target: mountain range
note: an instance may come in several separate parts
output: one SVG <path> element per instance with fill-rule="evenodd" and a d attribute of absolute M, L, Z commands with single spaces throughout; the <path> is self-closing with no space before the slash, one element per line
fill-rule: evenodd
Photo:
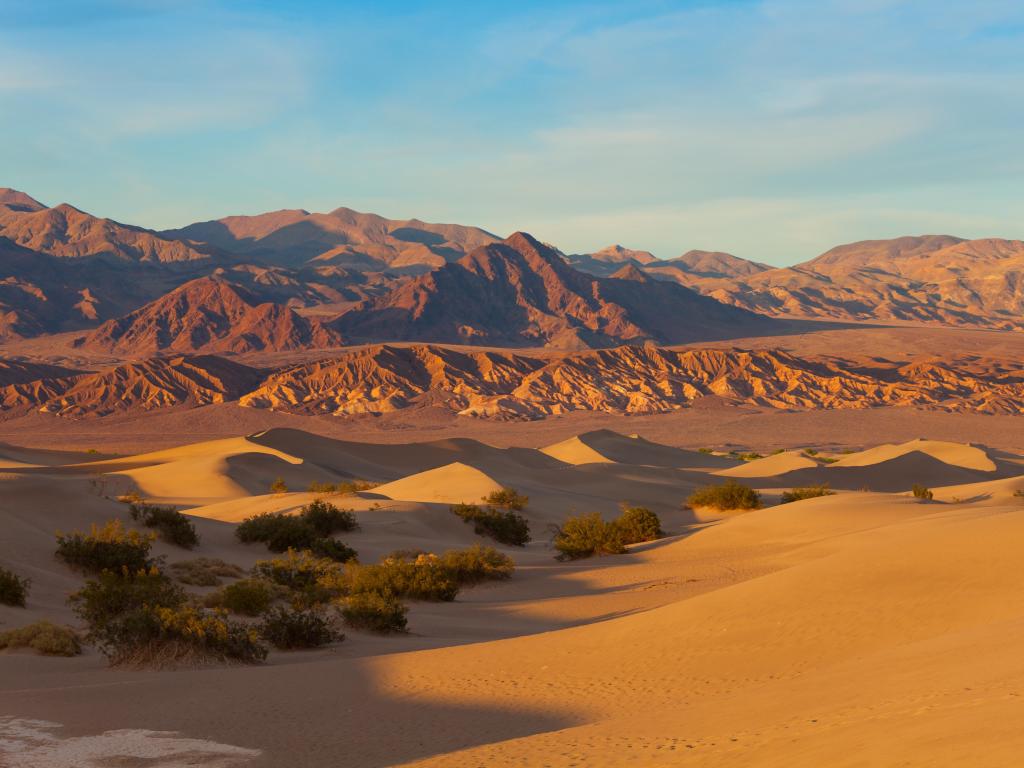
<path fill-rule="evenodd" d="M 845 244 L 793 267 L 775 268 L 718 251 L 690 251 L 663 261 L 648 252 L 616 245 L 588 254 L 567 254 L 522 232 L 503 239 L 477 227 L 390 219 L 341 208 L 324 214 L 293 210 L 207 221 L 160 232 L 92 216 L 66 203 L 50 207 L 22 192 L 0 188 L 0 341 L 67 333 L 73 348 L 135 360 L 162 354 L 280 352 L 389 341 L 448 343 L 507 347 L 600 348 L 629 343 L 674 344 L 780 333 L 789 320 L 896 321 L 1002 329 L 1024 329 L 1024 241 L 997 239 L 966 240 L 944 234 Z"/>

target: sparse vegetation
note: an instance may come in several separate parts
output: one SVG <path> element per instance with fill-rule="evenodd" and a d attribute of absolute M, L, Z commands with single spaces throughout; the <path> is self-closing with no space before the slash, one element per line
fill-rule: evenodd
<path fill-rule="evenodd" d="M 702 447 L 697 449 L 699 452 L 705 454 L 714 454 L 714 449 L 707 447 Z"/>
<path fill-rule="evenodd" d="M 568 518 L 562 525 L 555 530 L 553 545 L 559 553 L 558 559 L 563 560 L 578 559 L 598 555 L 620 554 L 626 551 L 621 532 L 616 524 L 605 522 L 597 512 Z"/>
<path fill-rule="evenodd" d="M 155 535 L 142 535 L 135 531 L 127 531 L 119 520 L 111 520 L 101 528 L 93 524 L 89 534 L 78 532 L 65 535 L 58 532 L 56 556 L 72 567 L 83 571 L 96 573 L 106 570 L 119 572 L 123 569 L 133 572 L 150 568 L 153 564 L 149 554 Z"/>
<path fill-rule="evenodd" d="M 448 571 L 458 585 L 470 585 L 490 580 L 502 580 L 510 578 L 515 568 L 512 558 L 499 552 L 493 547 L 477 545 L 464 549 L 447 551 L 440 556 L 441 566 Z"/>
<path fill-rule="evenodd" d="M 338 532 L 350 532 L 358 529 L 358 523 L 352 510 L 344 510 L 322 499 L 318 499 L 301 508 L 299 517 L 306 522 L 321 536 L 326 537 Z"/>
<path fill-rule="evenodd" d="M 923 500 L 932 500 L 934 495 L 932 491 L 925 486 L 920 484 L 914 484 L 912 487 L 912 493 L 914 497 Z"/>
<path fill-rule="evenodd" d="M 530 541 L 530 532 L 528 520 L 513 509 L 502 510 L 489 507 L 483 508 L 474 504 L 459 504 L 450 507 L 450 511 L 467 523 L 473 523 L 475 534 L 487 536 L 501 543 L 516 546 L 523 546 Z"/>
<path fill-rule="evenodd" d="M 512 511 L 522 511 L 529 504 L 529 498 L 510 487 L 505 487 L 500 490 L 492 492 L 483 498 L 483 502 L 488 505 Z"/>
<path fill-rule="evenodd" d="M 320 499 L 301 509 L 297 516 L 278 512 L 263 513 L 248 518 L 238 525 L 235 532 L 238 539 L 244 543 L 263 542 L 271 552 L 284 552 L 289 549 L 300 550 L 310 550 L 321 556 L 344 562 L 356 558 L 356 552 L 338 540 L 329 538 L 323 532 L 332 532 L 336 530 L 353 530 L 357 525 L 352 511 L 342 510 Z"/>
<path fill-rule="evenodd" d="M 171 564 L 167 569 L 172 577 L 180 583 L 196 586 L 221 586 L 223 578 L 239 578 L 245 575 L 245 571 L 241 567 L 227 563 L 221 559 L 207 558 L 198 558 Z"/>
<path fill-rule="evenodd" d="M 342 640 L 344 636 L 335 629 L 333 620 L 321 609 L 298 609 L 278 606 L 267 613 L 259 627 L 260 635 L 268 642 L 281 650 L 302 649 L 318 647 Z"/>
<path fill-rule="evenodd" d="M 274 494 L 282 494 L 287 493 L 289 489 L 286 483 L 282 477 L 278 477 L 270 484 L 270 491 Z"/>
<path fill-rule="evenodd" d="M 814 457 L 818 455 L 819 451 L 813 448 L 805 448 L 803 452 L 806 455 L 810 457 Z"/>
<path fill-rule="evenodd" d="M 42 620 L 26 626 L 0 633 L 0 650 L 22 648 L 28 648 L 44 655 L 71 657 L 81 653 L 81 642 L 76 632 L 68 627 L 56 625 L 48 621 Z"/>
<path fill-rule="evenodd" d="M 345 496 L 372 489 L 379 484 L 363 480 L 353 480 L 336 483 L 330 483 L 312 482 L 308 488 L 309 492 L 314 493 L 338 495 Z"/>
<path fill-rule="evenodd" d="M 755 452 L 739 452 L 734 450 L 729 452 L 730 456 L 736 459 L 748 462 L 763 458 L 764 458 L 762 454 Z"/>
<path fill-rule="evenodd" d="M 759 509 L 762 505 L 760 494 L 756 490 L 733 480 L 729 480 L 723 484 L 706 486 L 696 489 L 686 500 L 687 507 L 696 508 L 705 507 L 724 511 Z"/>
<path fill-rule="evenodd" d="M 124 569 L 120 572 L 104 571 L 97 578 L 88 580 L 83 588 L 71 597 L 76 613 L 88 626 L 87 639 L 97 645 L 113 664 L 163 665 L 232 661 L 255 663 L 265 659 L 266 651 L 255 631 L 243 624 L 228 620 L 222 613 L 211 613 L 187 604 L 184 590 L 154 568 L 135 571 Z"/>
<path fill-rule="evenodd" d="M 831 464 L 838 463 L 839 459 L 832 457 L 818 456 L 817 460 L 824 464 Z"/>
<path fill-rule="evenodd" d="M 384 634 L 389 633 L 405 632 L 407 627 L 407 608 L 393 594 L 385 593 L 364 592 L 349 596 L 342 604 L 342 615 L 346 624 L 350 627 Z"/>
<path fill-rule="evenodd" d="M 21 577 L 12 571 L 0 566 L 0 604 L 18 607 L 25 607 L 29 588 L 31 584 L 30 579 Z"/>
<path fill-rule="evenodd" d="M 132 503 L 129 508 L 129 512 L 133 520 L 139 522 L 146 527 L 156 529 L 161 539 L 167 542 L 186 549 L 191 549 L 198 545 L 199 539 L 192 521 L 172 506 L 164 506 L 136 503 Z"/>
<path fill-rule="evenodd" d="M 1016 497 L 1020 498 L 1024 497 L 1024 489 L 1018 489 L 1014 491 L 1013 496 Z"/>
<path fill-rule="evenodd" d="M 649 509 L 642 507 L 636 507 L 622 504 L 622 514 L 612 523 L 618 530 L 622 543 L 626 545 L 655 540 L 664 535 L 661 529 L 659 517 Z"/>
<path fill-rule="evenodd" d="M 820 485 L 804 487 L 794 488 L 783 493 L 780 500 L 782 504 L 813 498 L 834 495 L 836 493 L 830 489 L 828 483 L 825 483 Z"/>
<path fill-rule="evenodd" d="M 347 567 L 345 573 L 345 585 L 349 594 L 372 593 L 428 601 L 453 601 L 460 587 L 454 575 L 435 554 L 419 555 L 415 560 L 388 558 L 375 565 L 355 565 Z"/>
<path fill-rule="evenodd" d="M 249 616 L 257 616 L 266 612 L 283 588 L 266 580 L 255 578 L 247 578 L 230 584 L 207 596 L 204 600 L 204 606 L 212 608 L 221 608 L 233 613 Z"/>

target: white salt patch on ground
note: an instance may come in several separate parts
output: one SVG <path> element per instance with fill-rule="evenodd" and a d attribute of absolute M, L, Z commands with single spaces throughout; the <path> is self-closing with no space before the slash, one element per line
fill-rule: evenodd
<path fill-rule="evenodd" d="M 62 738 L 54 732 L 63 726 L 53 722 L 0 716 L 0 763 L 7 768 L 87 768 L 91 766 L 158 766 L 162 768 L 187 768 L 201 765 L 205 768 L 237 768 L 247 764 L 260 755 L 259 751 L 214 742 L 183 737 L 174 732 L 142 730 L 114 730 L 91 736 Z"/>

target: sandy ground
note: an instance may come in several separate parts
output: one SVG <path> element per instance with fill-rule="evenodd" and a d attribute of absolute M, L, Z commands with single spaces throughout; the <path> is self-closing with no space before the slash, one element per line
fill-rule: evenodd
<path fill-rule="evenodd" d="M 249 566 L 267 552 L 234 541 L 233 523 L 257 511 L 294 510 L 314 497 L 306 492 L 268 495 L 269 481 L 281 475 L 292 488 L 354 476 L 384 484 L 350 501 L 362 529 L 345 537 L 367 563 L 396 548 L 444 549 L 479 540 L 446 506 L 499 485 L 511 485 L 531 496 L 527 512 L 536 539 L 523 549 L 504 548 L 518 563 L 512 580 L 465 590 L 454 603 L 412 603 L 409 635 L 384 637 L 349 631 L 346 641 L 319 652 L 273 653 L 265 666 L 152 671 L 109 669 L 94 649 L 75 659 L 53 659 L 20 652 L 0 654 L 0 765 L 34 768 L 73 766 L 670 766 L 1012 766 L 1024 751 L 1024 596 L 1019 555 L 1024 543 L 1024 459 L 988 444 L 928 440 L 878 446 L 879 439 L 829 465 L 791 451 L 748 463 L 686 449 L 713 439 L 659 442 L 603 430 L 519 444 L 498 429 L 487 444 L 464 438 L 382 443 L 340 441 L 296 430 L 274 430 L 130 456 L 107 457 L 0 446 L 0 562 L 34 580 L 28 609 L 0 607 L 2 629 L 40 618 L 73 621 L 64 600 L 82 579 L 53 560 L 53 532 L 125 515 L 124 505 L 109 497 L 128 489 L 187 508 L 203 540 L 194 554 L 157 544 L 171 562 L 202 554 Z M 620 555 L 571 563 L 556 562 L 545 529 L 573 512 L 615 513 L 620 500 L 648 506 L 661 516 L 668 536 Z M 758 487 L 770 505 L 790 486 L 828 482 L 837 495 L 724 516 L 685 511 L 679 503 L 695 486 L 724 480 L 724 474 Z M 919 502 L 907 492 L 914 482 L 934 488 L 934 502 Z M 825 444 L 791 432 L 779 441 Z"/>

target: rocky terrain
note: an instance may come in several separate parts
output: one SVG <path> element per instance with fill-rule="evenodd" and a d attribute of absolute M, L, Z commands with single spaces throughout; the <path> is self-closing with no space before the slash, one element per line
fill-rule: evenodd
<path fill-rule="evenodd" d="M 703 400 L 780 409 L 860 409 L 885 406 L 909 406 L 961 413 L 1024 414 L 1024 366 L 969 355 L 904 363 L 871 359 L 853 360 L 822 356 L 798 356 L 779 350 L 669 349 L 646 345 L 545 356 L 504 351 L 461 350 L 429 345 L 375 345 L 345 350 L 319 361 L 261 369 L 213 355 L 161 357 L 85 372 L 8 361 L 0 363 L 0 411 L 8 418 L 35 411 L 70 417 L 100 416 L 237 401 L 242 406 L 302 415 L 384 414 L 406 409 L 438 408 L 462 416 L 501 420 L 533 419 L 567 413 L 658 414 L 689 407 Z"/>

